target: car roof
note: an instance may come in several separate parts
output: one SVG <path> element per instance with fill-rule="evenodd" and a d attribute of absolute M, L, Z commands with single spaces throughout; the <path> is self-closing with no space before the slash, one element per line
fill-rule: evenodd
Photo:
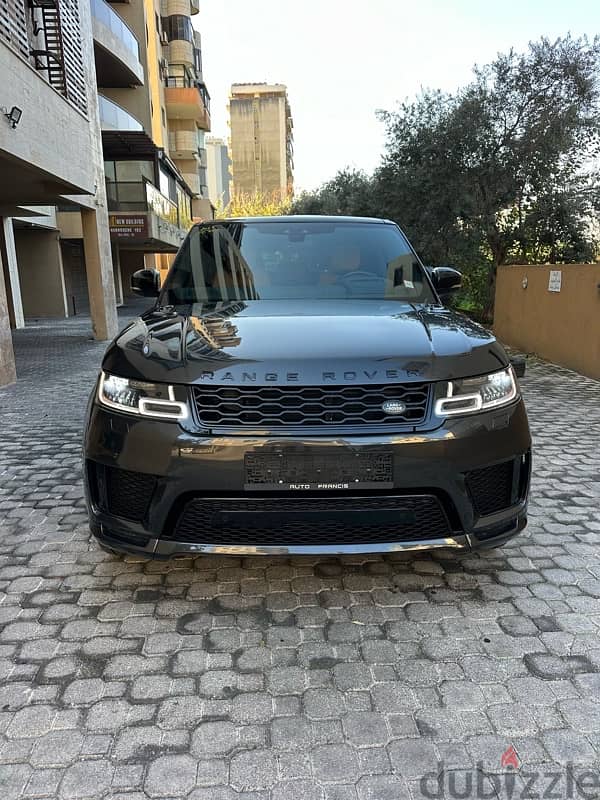
<path fill-rule="evenodd" d="M 393 221 L 385 219 L 353 216 L 331 215 L 282 215 L 278 216 L 236 217 L 222 219 L 208 220 L 195 224 L 199 226 L 205 225 L 224 224 L 235 222 L 252 223 L 288 222 L 311 223 L 317 222 L 332 223 L 362 223 L 395 224 Z"/>

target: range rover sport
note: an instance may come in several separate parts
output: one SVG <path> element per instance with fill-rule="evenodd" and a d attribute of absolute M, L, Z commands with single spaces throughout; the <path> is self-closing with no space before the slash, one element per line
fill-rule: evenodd
<path fill-rule="evenodd" d="M 503 348 L 487 330 L 442 305 L 441 298 L 460 285 L 460 273 L 449 268 L 425 269 L 396 223 L 376 219 L 295 216 L 214 221 L 193 226 L 159 290 L 157 273 L 143 269 L 133 275 L 132 288 L 155 299 L 151 308 L 123 330 L 107 349 L 90 401 L 85 434 L 85 483 L 91 530 L 105 549 L 165 557 L 189 553 L 280 554 L 333 554 L 447 547 L 461 549 L 499 546 L 525 527 L 530 470 L 530 432 L 515 372 Z"/>

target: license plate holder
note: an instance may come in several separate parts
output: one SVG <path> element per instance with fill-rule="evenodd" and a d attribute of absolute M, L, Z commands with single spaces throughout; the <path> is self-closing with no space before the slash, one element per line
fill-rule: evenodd
<path fill-rule="evenodd" d="M 265 452 L 250 452 L 245 455 L 245 491 L 324 491 L 378 489 L 389 489 L 393 487 L 393 462 L 392 453 L 388 451 L 345 448 L 333 451 L 315 452 L 315 448 L 283 449 Z"/>

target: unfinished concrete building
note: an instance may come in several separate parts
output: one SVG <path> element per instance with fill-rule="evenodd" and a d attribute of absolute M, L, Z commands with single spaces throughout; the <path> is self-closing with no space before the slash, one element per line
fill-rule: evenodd
<path fill-rule="evenodd" d="M 229 107 L 230 115 L 230 151 L 233 194 L 251 194 L 257 192 L 283 198 L 291 195 L 293 190 L 293 124 L 286 86 L 281 84 L 232 84 Z"/>

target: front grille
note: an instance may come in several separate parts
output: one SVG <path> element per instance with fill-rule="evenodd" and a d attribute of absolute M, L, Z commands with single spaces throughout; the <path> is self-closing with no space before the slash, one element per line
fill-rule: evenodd
<path fill-rule="evenodd" d="M 484 515 L 493 513 L 509 507 L 513 502 L 514 460 L 509 460 L 495 465 L 474 470 L 466 473 L 466 483 L 474 504 L 477 514 Z"/>
<path fill-rule="evenodd" d="M 104 475 L 105 491 L 100 493 L 100 497 L 104 496 L 104 503 L 108 512 L 116 516 L 135 521 L 140 521 L 144 518 L 156 484 L 156 478 L 152 475 L 110 467 L 102 468 Z"/>
<path fill-rule="evenodd" d="M 424 422 L 427 413 L 429 394 L 429 383 L 399 385 L 297 386 L 193 386 L 193 397 L 198 417 L 202 425 L 209 427 L 219 426 L 228 427 L 248 426 L 283 427 L 311 426 L 316 427 L 385 425 L 392 426 L 414 426 Z M 397 400 L 407 405 L 404 413 L 391 415 L 384 412 L 382 405 L 385 400 Z"/>
<path fill-rule="evenodd" d="M 174 529 L 164 533 L 163 539 L 189 543 L 234 546 L 278 546 L 345 545 L 393 542 L 406 542 L 449 537 L 451 533 L 446 516 L 438 499 L 431 495 L 403 496 L 325 497 L 291 498 L 287 497 L 247 499 L 235 498 L 196 498 L 186 504 Z"/>

